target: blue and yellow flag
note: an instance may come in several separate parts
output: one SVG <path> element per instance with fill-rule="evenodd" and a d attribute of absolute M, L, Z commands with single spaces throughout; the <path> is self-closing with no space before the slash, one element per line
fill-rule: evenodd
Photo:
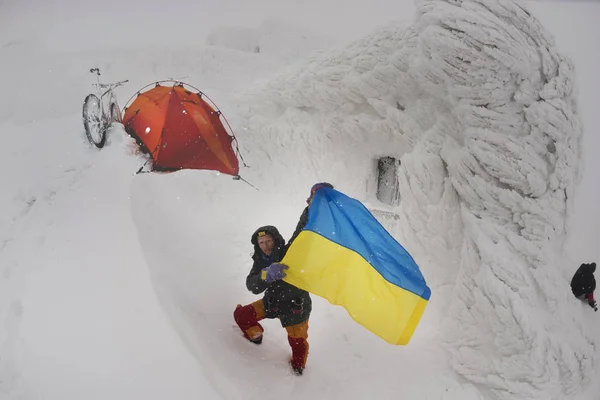
<path fill-rule="evenodd" d="M 326 299 L 333 304 L 343 306 L 354 320 L 391 344 L 403 345 L 408 344 L 429 300 L 431 292 L 413 258 L 383 227 L 360 202 L 330 188 L 323 188 L 316 191 L 309 208 L 308 222 L 292 244 L 282 262 L 289 266 L 284 281 Z"/>

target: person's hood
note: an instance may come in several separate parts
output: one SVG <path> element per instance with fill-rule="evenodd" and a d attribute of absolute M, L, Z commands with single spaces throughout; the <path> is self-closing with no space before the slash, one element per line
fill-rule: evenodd
<path fill-rule="evenodd" d="M 251 243 L 254 245 L 255 251 L 260 249 L 258 245 L 258 237 L 268 234 L 271 235 L 275 243 L 275 248 L 280 248 L 285 245 L 285 241 L 282 236 L 279 232 L 277 228 L 273 226 L 267 225 L 268 226 L 263 226 L 259 228 L 252 234 L 251 239 Z"/>

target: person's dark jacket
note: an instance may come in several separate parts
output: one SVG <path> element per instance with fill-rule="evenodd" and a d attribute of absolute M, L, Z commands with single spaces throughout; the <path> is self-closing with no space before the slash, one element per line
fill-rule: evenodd
<path fill-rule="evenodd" d="M 290 284 L 282 280 L 278 280 L 269 284 L 261 278 L 261 271 L 273 263 L 281 261 L 287 248 L 285 241 L 277 229 L 272 226 L 263 226 L 256 230 L 251 237 L 251 241 L 254 246 L 253 265 L 251 270 L 246 280 L 246 285 L 249 291 L 255 294 L 265 293 L 263 297 L 266 318 L 279 318 L 283 327 L 297 324 L 305 321 L 309 318 L 312 307 L 312 303 L 309 293 Z M 258 236 L 259 232 L 265 232 L 271 236 L 275 243 L 274 249 L 270 256 L 266 256 L 262 251 L 258 245 Z"/>
<path fill-rule="evenodd" d="M 287 244 L 285 246 L 283 256 L 287 251 L 292 243 L 303 229 L 307 223 L 308 222 L 308 218 L 309 206 L 307 206 L 303 211 L 299 219 L 299 221 L 294 232 L 291 237 Z"/>
<path fill-rule="evenodd" d="M 571 284 L 572 292 L 576 297 L 580 297 L 584 295 L 589 294 L 594 292 L 596 288 L 596 283 L 595 279 L 594 274 L 596 267 L 596 263 L 588 263 L 590 264 L 583 263 L 579 268 L 572 279 Z"/>

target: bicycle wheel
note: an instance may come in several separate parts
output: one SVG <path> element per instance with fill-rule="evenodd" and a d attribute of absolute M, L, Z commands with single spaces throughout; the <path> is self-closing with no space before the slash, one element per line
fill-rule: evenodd
<path fill-rule="evenodd" d="M 86 135 L 91 144 L 101 149 L 104 145 L 106 140 L 106 125 L 102 119 L 101 106 L 99 98 L 93 94 L 89 94 L 84 100 L 83 109 L 83 119 Z"/>
<path fill-rule="evenodd" d="M 110 110 L 111 122 L 115 122 L 122 123 L 122 118 L 120 110 L 117 104 L 118 103 L 111 103 Z"/>

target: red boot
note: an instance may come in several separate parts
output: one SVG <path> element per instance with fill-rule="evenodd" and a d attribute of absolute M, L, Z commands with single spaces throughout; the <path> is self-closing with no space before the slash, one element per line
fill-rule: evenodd
<path fill-rule="evenodd" d="M 306 364 L 309 349 L 309 345 L 307 341 L 308 336 L 307 332 L 308 328 L 308 321 L 305 321 L 299 324 L 286 327 L 288 334 L 288 341 L 292 349 L 292 357 L 290 364 L 294 372 L 298 375 L 302 375 L 304 369 Z"/>
<path fill-rule="evenodd" d="M 238 304 L 234 313 L 234 319 L 242 331 L 246 339 L 256 344 L 262 343 L 263 334 L 264 330 L 258 321 L 264 319 L 264 306 L 262 306 L 262 300 L 245 306 Z"/>

